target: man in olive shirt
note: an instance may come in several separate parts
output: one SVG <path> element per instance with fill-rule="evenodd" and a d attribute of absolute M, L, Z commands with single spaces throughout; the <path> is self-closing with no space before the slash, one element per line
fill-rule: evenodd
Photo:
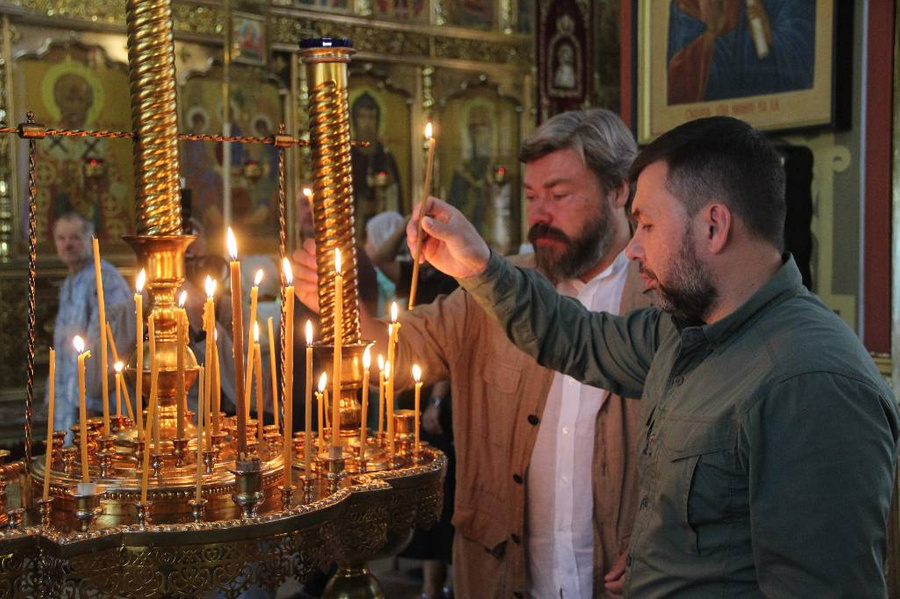
<path fill-rule="evenodd" d="M 426 259 L 455 277 L 500 323 L 512 340 L 541 364 L 624 395 L 641 394 L 646 431 L 639 448 L 640 506 L 630 543 L 624 592 L 633 597 L 683 596 L 778 597 L 885 596 L 886 523 L 893 486 L 898 437 L 898 411 L 895 400 L 857 337 L 825 306 L 802 287 L 800 274 L 791 256 L 781 254 L 784 216 L 783 173 L 778 158 L 765 138 L 740 120 L 718 117 L 686 123 L 661 137 L 639 154 L 630 174 L 637 184 L 632 213 L 637 229 L 626 253 L 640 264 L 647 290 L 656 290 L 659 308 L 641 309 L 623 317 L 591 312 L 554 292 L 544 281 L 492 255 L 465 219 L 445 203 L 434 201 L 424 222 Z M 416 243 L 417 218 L 409 224 L 410 244 Z"/>

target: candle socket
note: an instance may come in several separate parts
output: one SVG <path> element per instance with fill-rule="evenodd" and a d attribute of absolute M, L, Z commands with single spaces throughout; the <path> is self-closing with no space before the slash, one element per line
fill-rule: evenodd
<path fill-rule="evenodd" d="M 100 453 L 100 458 L 99 462 L 100 466 L 100 477 L 108 477 L 112 469 L 113 459 L 116 454 L 115 443 L 116 437 L 111 435 L 109 436 L 101 437 L 99 441 Z"/>
<path fill-rule="evenodd" d="M 276 431 L 272 432 L 266 432 L 264 435 L 266 451 L 267 455 L 276 455 L 281 446 L 281 435 Z"/>
<path fill-rule="evenodd" d="M 151 460 L 152 474 L 155 478 L 159 478 L 162 473 L 162 467 L 164 462 L 162 453 L 155 452 L 151 454 Z"/>
<path fill-rule="evenodd" d="M 214 448 L 213 450 L 204 450 L 202 456 L 203 454 L 204 473 L 208 475 L 213 473 L 216 460 L 217 452 Z"/>
<path fill-rule="evenodd" d="M 184 438 L 173 439 L 173 453 L 175 460 L 175 467 L 178 468 L 185 466 L 185 456 L 187 452 L 188 443 L 188 439 Z"/>
<path fill-rule="evenodd" d="M 8 510 L 7 514 L 8 520 L 8 525 L 10 529 L 15 530 L 19 529 L 22 527 L 25 510 L 22 508 L 15 508 Z"/>
<path fill-rule="evenodd" d="M 205 513 L 208 500 L 204 498 L 198 499 L 193 499 L 188 502 L 191 507 L 191 511 L 194 523 L 200 523 L 205 521 Z"/>
<path fill-rule="evenodd" d="M 66 435 L 66 431 L 54 431 L 53 434 L 52 444 L 53 450 L 53 466 L 58 468 L 62 466 L 62 453 Z"/>
<path fill-rule="evenodd" d="M 214 449 L 216 453 L 216 458 L 218 459 L 221 450 L 224 446 L 228 435 L 224 432 L 219 433 L 214 433 L 210 435 L 212 444 Z"/>
<path fill-rule="evenodd" d="M 260 460 L 254 457 L 249 459 L 237 460 L 233 472 L 235 478 L 233 500 L 241 509 L 243 518 L 256 517 L 258 505 L 264 498 L 262 487 L 262 476 Z"/>
<path fill-rule="evenodd" d="M 74 476 L 76 461 L 78 450 L 77 446 L 72 446 L 64 447 L 61 451 L 64 472 L 68 476 Z"/>
<path fill-rule="evenodd" d="M 149 524 L 152 524 L 151 514 L 150 514 L 152 502 L 148 501 L 146 502 L 137 502 L 136 504 L 138 525 L 142 530 L 146 529 Z"/>
<path fill-rule="evenodd" d="M 346 461 L 342 454 L 336 452 L 322 458 L 324 468 L 325 476 L 328 482 L 329 493 L 333 493 L 337 492 L 341 481 L 346 475 L 345 467 Z"/>
<path fill-rule="evenodd" d="M 308 474 L 300 478 L 302 484 L 303 494 L 303 503 L 308 504 L 312 502 L 314 497 L 315 484 L 317 479 L 313 474 Z"/>
<path fill-rule="evenodd" d="M 131 419 L 126 416 L 122 415 L 118 415 L 113 417 L 112 418 L 112 428 L 113 432 L 117 433 L 127 429 L 134 425 L 134 423 Z"/>
<path fill-rule="evenodd" d="M 37 501 L 39 508 L 41 527 L 45 529 L 50 529 L 52 524 L 52 509 L 54 497 L 50 496 L 45 499 L 40 499 Z"/>
<path fill-rule="evenodd" d="M 135 441 L 133 447 L 133 455 L 136 461 L 138 470 L 142 469 L 143 459 L 143 454 L 145 450 L 145 441 Z"/>
<path fill-rule="evenodd" d="M 75 510 L 74 515 L 79 525 L 80 532 L 87 532 L 97 519 L 102 513 L 102 508 L 100 504 L 101 493 L 99 493 L 95 483 L 79 483 L 74 494 L 75 504 Z"/>
<path fill-rule="evenodd" d="M 281 500 L 281 510 L 287 510 L 292 509 L 293 497 L 296 487 L 292 485 L 293 486 L 280 486 L 279 488 Z"/>

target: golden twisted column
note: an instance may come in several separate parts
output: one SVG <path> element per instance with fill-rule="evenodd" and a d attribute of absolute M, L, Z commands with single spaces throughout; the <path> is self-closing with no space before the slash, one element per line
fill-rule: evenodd
<path fill-rule="evenodd" d="M 334 249 L 341 249 L 344 284 L 343 307 L 344 323 L 342 339 L 346 345 L 360 342 L 360 333 L 356 253 L 354 231 L 354 210 L 351 171 L 347 65 L 355 52 L 348 40 L 336 39 L 319 40 L 305 40 L 301 45 L 301 57 L 306 67 L 310 90 L 309 111 L 310 141 L 314 179 L 314 193 L 313 214 L 316 245 L 322 344 L 329 345 L 334 344 L 334 286 L 335 282 Z"/>
<path fill-rule="evenodd" d="M 138 211 L 137 235 L 181 235 L 182 229 L 177 142 L 177 123 L 173 29 L 171 3 L 167 0 L 127 0 L 126 15 L 133 129 L 136 136 L 134 154 Z"/>

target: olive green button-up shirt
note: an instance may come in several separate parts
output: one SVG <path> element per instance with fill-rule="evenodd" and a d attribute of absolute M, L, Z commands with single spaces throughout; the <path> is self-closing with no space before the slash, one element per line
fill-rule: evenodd
<path fill-rule="evenodd" d="M 622 317 L 586 311 L 579 303 L 558 295 L 543 279 L 493 256 L 484 275 L 460 282 L 496 318 L 512 340 L 541 364 L 625 396 L 642 396 L 645 431 L 639 449 L 639 509 L 630 544 L 625 592 L 631 597 L 870 597 L 886 596 L 884 565 L 887 541 L 887 525 L 898 445 L 898 408 L 890 391 L 855 334 L 819 300 L 802 287 L 799 271 L 789 255 L 776 275 L 736 311 L 710 326 L 689 326 L 654 308 L 639 310 Z"/>

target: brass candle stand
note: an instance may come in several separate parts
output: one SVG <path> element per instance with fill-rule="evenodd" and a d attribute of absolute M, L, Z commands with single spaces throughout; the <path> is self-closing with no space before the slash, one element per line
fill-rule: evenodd
<path fill-rule="evenodd" d="M 176 133 L 170 0 L 127 0 L 127 12 L 134 132 L 83 132 L 46 129 L 30 120 L 16 131 L 29 142 L 30 203 L 36 205 L 34 144 L 50 135 L 131 138 L 134 148 L 139 221 L 136 236 L 127 238 L 148 274 L 149 311 L 155 322 L 154 356 L 146 343 L 142 364 L 132 357 L 126 373 L 132 380 L 141 377 L 145 397 L 134 398 L 146 427 L 152 360 L 159 369 L 158 394 L 159 443 L 139 437 L 134 421 L 116 418 L 112 436 L 103 437 L 99 420 L 91 420 L 85 430 L 73 427 L 89 444 L 88 483 L 83 482 L 79 448 L 63 446 L 59 430 L 53 440 L 55 458 L 46 472 L 43 455 L 2 468 L 0 479 L 0 586 L 19 596 L 107 595 L 129 597 L 197 596 L 217 590 L 232 596 L 251 586 L 274 589 L 289 576 L 304 579 L 318 564 L 343 563 L 327 597 L 336 597 L 349 588 L 362 597 L 383 596 L 361 563 L 397 551 L 415 527 L 432 525 L 440 515 L 445 456 L 426 447 L 418 465 L 405 450 L 388 457 L 376 442 L 366 444 L 366 462 L 360 460 L 359 431 L 363 418 L 357 396 L 363 384 L 361 361 L 365 345 L 360 339 L 349 151 L 349 113 L 347 105 L 347 65 L 353 52 L 347 40 L 322 40 L 302 44 L 301 57 L 307 65 L 311 87 L 310 122 L 316 197 L 314 206 L 323 336 L 314 353 L 321 369 L 331 370 L 334 335 L 334 248 L 344 252 L 343 343 L 340 425 L 333 430 L 341 449 L 318 456 L 293 487 L 283 488 L 285 467 L 295 469 L 304 447 L 296 445 L 290 464 L 285 464 L 280 450 L 284 433 L 269 427 L 257 444 L 256 430 L 247 430 L 252 454 L 237 461 L 234 419 L 218 417 L 222 432 L 211 436 L 212 449 L 201 449 L 198 467 L 196 429 L 186 408 L 179 423 L 176 390 L 177 353 L 175 296 L 184 279 L 184 254 L 194 237 L 182 235 L 178 191 L 177 139 L 201 139 Z M 18 478 L 24 469 L 36 483 L 49 479 L 49 498 L 28 509 L 28 501 L 12 509 L 12 528 L 6 502 L 8 484 L 27 499 L 43 485 L 21 486 Z M 282 133 L 267 139 L 206 136 L 205 140 L 273 144 L 283 165 L 286 148 L 304 143 Z M 199 369 L 194 354 L 186 347 L 185 388 L 195 385 Z M 144 500 L 141 491 L 141 474 L 148 451 L 152 470 Z M 285 175 L 281 168 L 280 207 L 285 207 Z M 26 406 L 26 430 L 31 430 L 32 411 Z M 35 267 L 32 263 L 28 279 L 33 292 Z M 196 502 L 198 470 L 202 500 Z"/>

